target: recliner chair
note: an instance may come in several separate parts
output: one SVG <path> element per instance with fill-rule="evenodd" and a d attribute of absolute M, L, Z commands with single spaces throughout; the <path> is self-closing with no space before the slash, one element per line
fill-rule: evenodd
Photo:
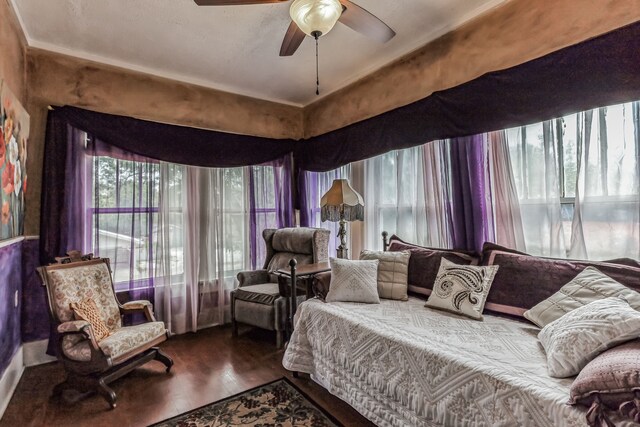
<path fill-rule="evenodd" d="M 281 268 L 287 268 L 292 257 L 300 265 L 324 262 L 328 261 L 328 244 L 331 232 L 327 229 L 299 227 L 298 228 L 266 229 L 262 233 L 266 244 L 267 253 L 263 268 L 259 270 L 239 272 L 237 276 L 239 283 L 238 288 L 231 292 L 231 305 L 233 328 L 233 335 L 237 336 L 238 323 L 243 323 L 269 330 L 274 330 L 277 334 L 277 347 L 281 348 L 283 344 L 287 313 L 285 293 L 281 292 L 277 276 L 273 273 Z M 300 295 L 297 302 L 302 302 L 307 296 Z"/>

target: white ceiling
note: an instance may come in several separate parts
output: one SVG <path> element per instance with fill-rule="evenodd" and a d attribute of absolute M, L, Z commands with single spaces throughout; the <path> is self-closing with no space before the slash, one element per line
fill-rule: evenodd
<path fill-rule="evenodd" d="M 290 19 L 288 13 L 289 3 L 216 7 L 199 7 L 191 0 L 12 0 L 30 46 L 58 52 L 174 79 L 264 99 L 301 106 L 319 99 L 315 94 L 315 53 L 313 40 L 307 37 L 293 57 L 278 57 L 279 49 Z M 320 69 L 321 97 L 339 89 L 452 29 L 505 0 L 354 0 L 357 4 L 372 12 L 397 32 L 396 38 L 383 45 L 338 23 L 329 34 L 320 39 Z"/>

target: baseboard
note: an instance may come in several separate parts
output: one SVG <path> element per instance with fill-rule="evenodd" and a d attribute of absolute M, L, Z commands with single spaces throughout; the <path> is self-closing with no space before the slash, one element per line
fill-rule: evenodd
<path fill-rule="evenodd" d="M 48 343 L 48 338 L 43 340 L 35 341 L 31 342 L 23 343 L 23 356 L 24 354 L 23 362 L 26 367 L 34 366 L 42 364 L 51 362 L 56 360 L 56 358 L 45 353 L 47 349 Z"/>
<path fill-rule="evenodd" d="M 10 401 L 24 371 L 23 354 L 23 348 L 21 346 L 13 357 L 9 365 L 0 380 L 0 419 L 1 419 Z"/>

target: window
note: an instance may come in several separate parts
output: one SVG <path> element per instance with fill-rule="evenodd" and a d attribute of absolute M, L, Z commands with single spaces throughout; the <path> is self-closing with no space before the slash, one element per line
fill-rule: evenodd
<path fill-rule="evenodd" d="M 222 169 L 222 175 L 223 207 L 222 212 L 223 218 L 224 260 L 223 267 L 226 277 L 234 279 L 238 272 L 247 268 L 247 258 L 248 242 L 246 222 L 247 214 L 248 210 L 246 201 L 247 173 L 243 167 Z M 275 216 L 275 207 L 273 210 Z"/>
<path fill-rule="evenodd" d="M 511 158 L 522 212 L 528 251 L 538 254 L 600 259 L 624 256 L 638 257 L 638 148 L 637 120 L 633 120 L 638 103 L 627 103 L 583 112 L 544 122 L 507 131 Z M 553 253 L 554 240 L 563 253 Z"/>
<path fill-rule="evenodd" d="M 225 277 L 233 280 L 237 272 L 247 268 L 250 249 L 256 249 L 252 255 L 260 266 L 264 260 L 264 251 L 261 233 L 264 228 L 281 227 L 276 200 L 282 194 L 281 169 L 272 165 L 230 168 L 188 168 L 180 165 L 166 164 L 163 170 L 158 163 L 133 160 L 124 160 L 106 156 L 88 156 L 86 164 L 93 183 L 87 186 L 87 223 L 92 225 L 86 230 L 85 247 L 99 256 L 110 258 L 117 290 L 151 287 L 151 282 L 159 274 L 155 257 L 159 241 L 168 249 L 171 275 L 181 275 L 184 270 L 185 223 L 183 210 L 187 203 L 187 191 L 199 192 L 201 229 L 223 238 L 223 250 L 218 267 L 223 269 Z M 160 225 L 159 208 L 163 197 L 169 217 Z M 200 279 L 205 281 L 217 276 L 218 272 L 206 270 Z M 250 235 L 255 236 L 256 245 L 249 245 Z M 199 182 L 188 182 L 187 175 Z"/>
<path fill-rule="evenodd" d="M 89 191 L 90 202 L 87 211 L 87 222 L 93 226 L 88 230 L 87 243 L 97 256 L 110 258 L 117 288 L 130 288 L 147 287 L 147 281 L 153 277 L 153 255 L 155 240 L 157 233 L 157 220 L 159 196 L 159 169 L 157 164 L 116 159 L 104 156 L 94 156 L 91 164 L 92 168 L 93 184 Z"/>
<path fill-rule="evenodd" d="M 370 248 L 382 249 L 381 231 L 386 231 L 390 234 L 396 234 L 409 241 L 424 245 L 428 244 L 424 187 L 424 179 L 422 146 L 408 149 L 393 151 L 364 161 L 365 187 L 365 247 Z"/>
<path fill-rule="evenodd" d="M 566 243 L 570 241 L 571 224 L 573 212 L 573 201 L 567 202 L 565 189 L 572 187 L 566 185 L 567 179 L 562 180 L 559 173 L 564 170 L 564 164 L 558 161 L 568 161 L 571 157 L 562 155 L 564 150 L 560 131 L 562 119 L 507 130 L 507 138 L 519 201 L 527 251 L 533 254 L 563 257 L 567 255 L 568 247 Z"/>

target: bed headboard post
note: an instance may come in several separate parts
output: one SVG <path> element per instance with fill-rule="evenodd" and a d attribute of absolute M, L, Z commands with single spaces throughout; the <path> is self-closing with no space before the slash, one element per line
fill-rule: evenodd
<path fill-rule="evenodd" d="M 385 251 L 386 252 L 389 246 L 388 237 L 388 233 L 385 231 L 382 232 L 383 247 L 383 251 Z"/>

